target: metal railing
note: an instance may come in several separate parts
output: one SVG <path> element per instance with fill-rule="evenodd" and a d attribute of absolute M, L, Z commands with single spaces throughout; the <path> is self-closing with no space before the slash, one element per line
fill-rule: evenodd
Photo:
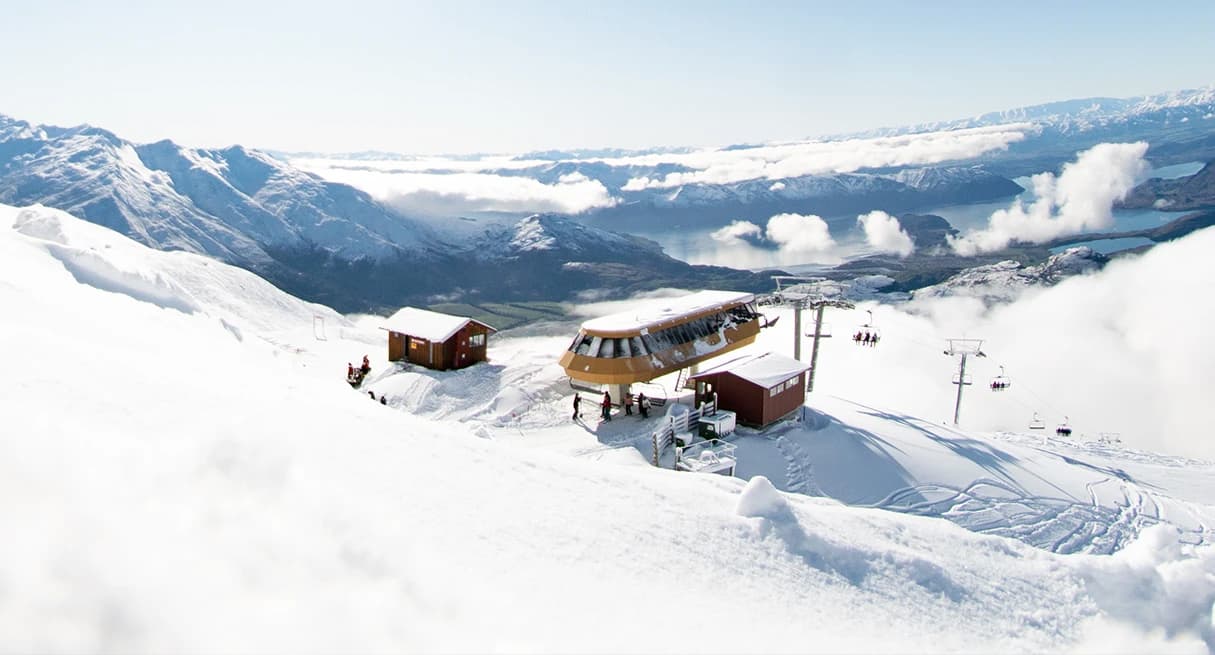
<path fill-rule="evenodd" d="M 686 413 L 668 413 L 664 418 L 663 424 L 652 433 L 652 460 L 655 467 L 659 466 L 661 455 L 670 447 L 674 445 L 675 435 L 680 433 L 689 432 L 691 427 L 697 425 L 701 416 L 710 416 L 716 413 L 716 400 L 704 402 Z"/>

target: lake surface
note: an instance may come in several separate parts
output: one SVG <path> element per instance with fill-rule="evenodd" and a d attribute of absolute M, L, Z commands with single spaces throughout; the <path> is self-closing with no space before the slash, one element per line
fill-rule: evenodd
<path fill-rule="evenodd" d="M 758 247 L 745 243 L 724 244 L 712 238 L 715 228 L 648 233 L 643 235 L 660 243 L 670 256 L 694 264 L 709 264 L 756 270 L 769 267 L 830 266 L 872 253 L 857 227 L 856 215 L 823 217 L 839 247 L 830 253 L 793 252 Z M 914 212 L 918 214 L 934 214 L 944 218 L 963 233 L 985 227 L 994 212 L 1008 208 L 1018 199 L 1027 204 L 1035 200 L 1029 189 L 1029 178 L 1015 178 L 1015 182 L 1028 189 L 1015 197 L 993 202 L 925 208 Z M 1187 212 L 1167 212 L 1150 209 L 1113 210 L 1113 224 L 1099 231 L 1104 232 L 1145 229 L 1159 227 L 1181 216 Z M 1202 168 L 1203 162 L 1191 162 L 1150 169 L 1143 179 L 1154 177 L 1168 179 L 1192 175 Z M 1118 250 L 1144 243 L 1113 248 Z"/>
<path fill-rule="evenodd" d="M 1086 246 L 1099 253 L 1106 254 L 1154 243 L 1150 239 L 1143 237 L 1125 237 L 1121 238 L 1102 239 L 1075 243 L 1064 246 L 1055 247 L 1049 251 L 1053 254 L 1058 254 L 1071 247 Z"/>

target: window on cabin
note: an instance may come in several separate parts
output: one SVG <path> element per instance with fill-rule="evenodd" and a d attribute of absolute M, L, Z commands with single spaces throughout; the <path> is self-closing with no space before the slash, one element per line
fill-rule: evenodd
<path fill-rule="evenodd" d="M 770 397 L 775 397 L 784 390 L 783 384 L 779 384 L 775 386 L 770 388 L 769 389 L 769 393 Z"/>
<path fill-rule="evenodd" d="M 486 334 L 474 334 L 469 337 L 469 347 L 482 347 L 486 345 Z"/>
<path fill-rule="evenodd" d="M 586 356 L 591 354 L 593 338 L 592 336 L 584 334 L 580 334 L 578 339 L 575 342 L 575 346 L 574 350 L 576 354 Z"/>
<path fill-rule="evenodd" d="M 628 338 L 616 338 L 616 356 L 622 358 L 632 357 L 630 341 Z"/>
<path fill-rule="evenodd" d="M 615 341 L 614 339 L 607 338 L 603 338 L 598 352 L 598 358 L 613 358 L 616 356 Z"/>
<path fill-rule="evenodd" d="M 410 342 L 410 348 L 417 350 L 422 348 L 423 344 L 422 342 L 416 339 L 412 339 Z"/>
<path fill-rule="evenodd" d="M 657 352 L 663 349 L 659 341 L 654 337 L 656 336 L 647 333 L 640 337 L 645 347 L 645 350 L 651 353 Z"/>
<path fill-rule="evenodd" d="M 648 354 L 648 351 L 641 337 L 635 337 L 637 336 L 629 338 L 631 348 L 632 356 L 636 357 Z"/>

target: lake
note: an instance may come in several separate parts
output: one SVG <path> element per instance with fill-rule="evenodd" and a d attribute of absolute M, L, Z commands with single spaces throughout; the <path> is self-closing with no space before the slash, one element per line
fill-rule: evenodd
<path fill-rule="evenodd" d="M 1149 239 L 1142 237 L 1123 237 L 1119 238 L 1101 239 L 1075 243 L 1064 246 L 1055 247 L 1049 251 L 1053 254 L 1058 254 L 1071 247 L 1086 246 L 1091 248 L 1095 251 L 1103 254 L 1107 254 L 1154 243 Z"/>

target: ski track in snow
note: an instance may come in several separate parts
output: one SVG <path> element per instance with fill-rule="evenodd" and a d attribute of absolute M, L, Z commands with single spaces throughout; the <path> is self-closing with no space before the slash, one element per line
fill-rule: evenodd
<path fill-rule="evenodd" d="M 868 506 L 923 516 L 940 516 L 972 531 L 1014 538 L 1034 546 L 1058 553 L 1110 554 L 1119 550 L 1135 539 L 1144 528 L 1161 522 L 1159 508 L 1152 496 L 1133 485 L 1124 483 L 1121 490 L 1125 500 L 1116 507 L 1105 507 L 1097 503 L 1095 493 L 1090 504 L 1077 503 L 1067 499 L 1019 495 L 1016 489 L 997 480 L 987 479 L 978 481 L 963 489 L 937 484 L 922 484 L 898 490 L 882 501 Z M 1183 542 L 1193 544 L 1211 543 L 1214 535 L 1204 529 L 1180 528 Z M 906 499 L 917 496 L 945 496 L 935 500 L 908 503 Z"/>

